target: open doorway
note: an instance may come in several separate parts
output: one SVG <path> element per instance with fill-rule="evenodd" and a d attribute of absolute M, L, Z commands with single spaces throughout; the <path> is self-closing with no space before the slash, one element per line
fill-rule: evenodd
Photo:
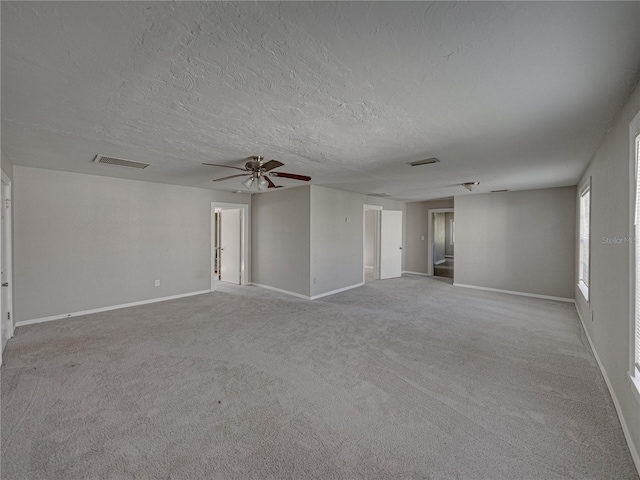
<path fill-rule="evenodd" d="M 1 179 L 1 202 L 0 206 L 1 214 L 0 239 L 0 260 L 2 291 L 0 300 L 1 304 L 1 346 L 3 351 L 8 340 L 12 337 L 14 332 L 13 323 L 12 300 L 12 238 L 11 227 L 12 223 L 11 219 L 12 215 L 11 200 L 11 181 L 7 175 L 2 172 Z"/>
<path fill-rule="evenodd" d="M 224 203 L 212 203 L 211 268 L 211 290 L 214 291 L 217 282 L 224 282 L 239 285 L 245 285 L 249 282 L 247 276 L 248 242 L 248 235 L 249 209 L 248 205 Z"/>
<path fill-rule="evenodd" d="M 379 244 L 380 236 L 380 213 L 383 207 L 371 205 L 364 205 L 363 216 L 363 283 L 368 283 L 372 281 L 380 279 L 380 269 L 379 265 L 380 257 L 380 248 Z"/>
<path fill-rule="evenodd" d="M 452 283 L 454 278 L 455 256 L 455 218 L 453 209 L 431 209 L 429 213 L 428 229 L 429 233 L 428 258 L 429 266 L 429 275 L 447 279 Z"/>

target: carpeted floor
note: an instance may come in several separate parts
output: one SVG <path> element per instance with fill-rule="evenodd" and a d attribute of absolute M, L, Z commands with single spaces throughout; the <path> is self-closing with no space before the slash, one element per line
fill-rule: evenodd
<path fill-rule="evenodd" d="M 406 276 L 401 279 L 377 281 L 353 290 L 310 302 L 254 287 L 222 286 L 216 293 L 19 328 L 7 347 L 2 374 L 2 472 L 4 480 L 139 479 L 510 479 L 638 479 L 615 410 L 571 304 L 464 289 L 425 277 Z"/>

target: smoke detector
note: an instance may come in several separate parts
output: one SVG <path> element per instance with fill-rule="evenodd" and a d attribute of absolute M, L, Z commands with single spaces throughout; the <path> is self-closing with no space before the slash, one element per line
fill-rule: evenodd
<path fill-rule="evenodd" d="M 462 184 L 462 186 L 468 189 L 466 190 L 473 191 L 474 188 L 480 184 L 480 182 L 467 182 Z"/>

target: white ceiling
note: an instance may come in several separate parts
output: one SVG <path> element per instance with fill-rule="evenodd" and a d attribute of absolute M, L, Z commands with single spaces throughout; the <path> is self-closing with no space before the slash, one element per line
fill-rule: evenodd
<path fill-rule="evenodd" d="M 640 2 L 371 2 L 267 2 L 1 2 L 2 151 L 14 164 L 225 190 L 241 189 L 240 178 L 214 184 L 211 179 L 233 174 L 234 170 L 202 166 L 202 161 L 241 166 L 246 156 L 258 154 L 285 162 L 282 171 L 311 175 L 313 184 L 362 193 L 387 193 L 400 200 L 423 200 L 469 193 L 459 184 L 469 181 L 482 182 L 474 193 L 507 188 L 512 190 L 575 185 L 622 104 L 640 77 Z M 154 164 L 142 171 L 92 163 L 96 153 Z M 441 163 L 413 168 L 405 163 L 436 156 Z M 274 179 L 285 186 L 300 185 L 297 181 Z"/>

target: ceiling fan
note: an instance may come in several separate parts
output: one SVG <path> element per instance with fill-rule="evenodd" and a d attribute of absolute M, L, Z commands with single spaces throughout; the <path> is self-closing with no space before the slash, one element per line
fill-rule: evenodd
<path fill-rule="evenodd" d="M 264 164 L 264 157 L 260 156 L 251 156 L 243 168 L 226 165 L 210 163 L 203 163 L 203 165 L 231 168 L 242 171 L 247 173 L 232 175 L 212 180 L 215 182 L 221 181 L 237 177 L 248 176 L 242 183 L 247 189 L 251 189 L 255 183 L 259 191 L 265 190 L 268 188 L 283 188 L 280 186 L 275 185 L 269 176 L 305 181 L 310 181 L 312 177 L 301 175 L 282 172 L 272 172 L 273 169 L 283 166 L 284 164 L 276 160 L 270 160 Z"/>

